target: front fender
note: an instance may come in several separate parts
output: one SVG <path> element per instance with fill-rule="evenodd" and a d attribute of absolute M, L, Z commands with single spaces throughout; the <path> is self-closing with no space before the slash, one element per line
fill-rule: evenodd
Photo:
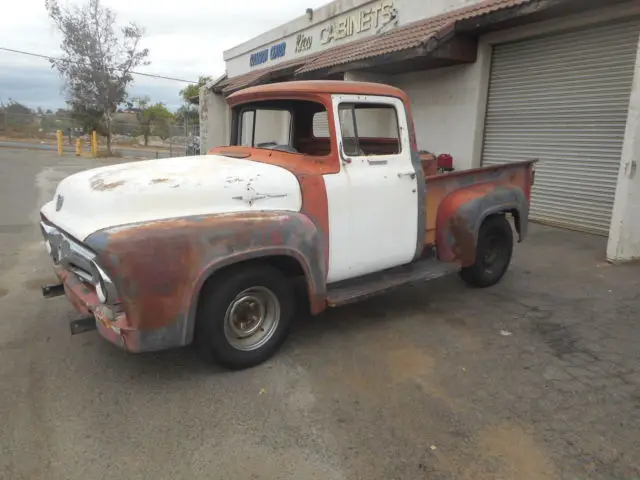
<path fill-rule="evenodd" d="M 456 190 L 443 199 L 438 209 L 436 228 L 436 245 L 438 257 L 441 261 L 457 263 L 464 267 L 473 265 L 475 261 L 477 240 L 480 227 L 487 217 L 494 214 L 506 212 L 515 212 L 517 216 L 517 226 L 520 242 L 524 239 L 527 233 L 529 207 L 525 194 L 521 188 L 513 185 L 498 185 L 490 183 L 485 183 Z"/>
<path fill-rule="evenodd" d="M 193 335 L 198 294 L 206 279 L 216 270 L 238 262 L 273 255 L 288 255 L 297 260 L 305 274 L 313 311 L 324 309 L 326 266 L 322 235 L 311 220 L 303 214 L 292 212 L 247 212 L 243 213 L 178 218 L 117 227 L 97 232 L 86 239 L 86 244 L 98 254 L 97 261 L 112 279 L 119 294 L 127 319 L 133 329 L 169 332 L 177 338 L 162 340 L 168 347 L 189 344 Z"/>

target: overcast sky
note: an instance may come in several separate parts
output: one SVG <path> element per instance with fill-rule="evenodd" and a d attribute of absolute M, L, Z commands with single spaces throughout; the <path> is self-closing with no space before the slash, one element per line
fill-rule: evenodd
<path fill-rule="evenodd" d="M 136 22 L 146 27 L 144 46 L 150 49 L 150 65 L 139 69 L 144 72 L 195 80 L 202 74 L 216 77 L 224 73 L 223 51 L 303 14 L 308 7 L 314 8 L 326 4 L 330 0 L 280 0 L 269 2 L 254 0 L 166 0 L 162 2 L 147 0 L 103 0 L 103 4 L 116 12 L 118 23 Z M 10 97 L 31 107 L 56 108 L 64 106 L 59 77 L 46 60 L 0 51 L 0 101 L 6 102 Z M 59 54 L 60 39 L 46 13 L 43 0 L 20 0 L 4 5 L 4 12 L 0 17 L 0 47 L 4 47 L 55 56 Z M 132 95 L 147 94 L 155 101 L 162 101 L 175 110 L 180 104 L 179 91 L 184 84 L 138 76 L 131 90 Z M 61 0 L 61 3 L 83 3 L 83 0 Z"/>

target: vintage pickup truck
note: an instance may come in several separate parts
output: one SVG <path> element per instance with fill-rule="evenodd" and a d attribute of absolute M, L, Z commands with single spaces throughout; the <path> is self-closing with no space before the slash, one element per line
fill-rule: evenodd
<path fill-rule="evenodd" d="M 161 350 L 196 343 L 204 354 L 227 368 L 239 369 L 257 365 L 272 356 L 285 340 L 297 304 L 308 305 L 312 314 L 371 296 L 409 282 L 425 281 L 456 272 L 467 283 L 481 288 L 493 285 L 503 277 L 511 259 L 515 232 L 519 241 L 526 237 L 531 189 L 534 178 L 534 161 L 426 176 L 417 147 L 408 95 L 388 85 L 340 81 L 299 81 L 246 88 L 227 97 L 231 108 L 230 145 L 212 149 L 205 155 L 126 163 L 93 169 L 69 176 L 60 183 L 52 200 L 41 208 L 41 228 L 60 283 L 43 287 L 45 298 L 64 294 L 85 318 L 72 322 L 72 333 L 97 328 L 103 337 L 130 352 Z M 304 284 L 305 302 L 297 301 L 295 284 Z"/>

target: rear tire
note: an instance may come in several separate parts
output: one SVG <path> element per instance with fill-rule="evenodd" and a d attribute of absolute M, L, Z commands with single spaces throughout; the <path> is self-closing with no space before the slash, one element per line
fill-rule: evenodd
<path fill-rule="evenodd" d="M 503 214 L 487 217 L 480 228 L 478 236 L 475 263 L 468 267 L 464 267 L 459 274 L 463 281 L 472 286 L 480 288 L 490 287 L 498 283 L 507 271 L 511 260 L 513 249 L 513 232 L 510 224 Z"/>
<path fill-rule="evenodd" d="M 280 347 L 288 335 L 295 304 L 293 289 L 289 280 L 278 270 L 269 266 L 253 264 L 233 269 L 207 283 L 201 295 L 196 322 L 196 342 L 200 351 L 207 360 L 211 360 L 228 369 L 237 370 L 253 367 L 269 359 Z"/>

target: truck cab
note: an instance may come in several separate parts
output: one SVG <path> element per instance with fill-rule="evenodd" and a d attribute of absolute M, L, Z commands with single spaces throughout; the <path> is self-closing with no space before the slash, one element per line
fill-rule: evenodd
<path fill-rule="evenodd" d="M 42 207 L 42 230 L 60 282 L 44 291 L 64 293 L 105 338 L 131 352 L 165 349 L 196 342 L 203 354 L 234 370 L 257 365 L 274 354 L 285 339 L 297 305 L 294 285 L 300 279 L 312 315 L 411 282 L 421 282 L 456 272 L 470 285 L 486 288 L 500 281 L 509 266 L 515 236 L 521 242 L 526 236 L 534 161 L 435 175 L 426 172 L 416 142 L 409 100 L 403 91 L 387 85 L 358 82 L 300 81 L 247 88 L 228 97 L 232 113 L 229 145 L 217 147 L 200 156 L 146 161 L 100 168 L 77 174 L 62 181 L 53 200 Z"/>

